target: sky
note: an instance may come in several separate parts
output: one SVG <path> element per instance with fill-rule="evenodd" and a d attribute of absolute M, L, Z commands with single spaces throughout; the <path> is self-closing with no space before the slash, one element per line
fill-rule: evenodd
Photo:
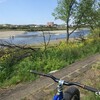
<path fill-rule="evenodd" d="M 65 23 L 60 20 L 55 20 L 55 19 L 52 15 L 53 12 L 57 5 L 57 0 L 0 0 L 0 24 L 22 24 L 20 25 L 27 24 L 47 24 L 47 22 L 54 22 L 56 24 L 60 24 Z"/>

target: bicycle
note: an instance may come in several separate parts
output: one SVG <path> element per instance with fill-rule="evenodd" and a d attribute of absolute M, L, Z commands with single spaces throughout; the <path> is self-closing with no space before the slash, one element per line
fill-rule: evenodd
<path fill-rule="evenodd" d="M 46 74 L 34 71 L 35 70 L 30 70 L 31 73 L 38 74 L 38 75 L 48 77 L 52 79 L 56 82 L 58 83 L 57 88 L 57 93 L 58 94 L 54 95 L 53 100 L 80 100 L 80 93 L 79 89 L 73 86 L 74 85 L 82 88 L 95 93 L 96 95 L 100 95 L 100 91 L 96 89 L 89 86 L 87 86 L 77 82 L 70 82 L 59 79 L 50 74 Z M 70 86 L 72 87 L 68 88 L 63 94 L 63 85 Z"/>

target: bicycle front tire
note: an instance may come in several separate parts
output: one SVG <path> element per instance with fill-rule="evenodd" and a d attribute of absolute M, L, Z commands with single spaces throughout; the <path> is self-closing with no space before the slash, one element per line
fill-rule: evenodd
<path fill-rule="evenodd" d="M 80 100 L 80 91 L 75 87 L 71 87 L 67 89 L 64 93 L 64 100 Z"/>

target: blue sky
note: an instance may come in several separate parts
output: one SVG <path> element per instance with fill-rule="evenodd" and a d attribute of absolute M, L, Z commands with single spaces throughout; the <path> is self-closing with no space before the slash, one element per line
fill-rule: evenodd
<path fill-rule="evenodd" d="M 57 0 L 0 0 L 0 24 L 47 24 L 47 22 L 52 22 L 52 21 L 58 24 L 62 24 L 63 22 L 59 20 L 55 20 L 53 16 L 52 17 L 52 13 L 57 5 Z"/>

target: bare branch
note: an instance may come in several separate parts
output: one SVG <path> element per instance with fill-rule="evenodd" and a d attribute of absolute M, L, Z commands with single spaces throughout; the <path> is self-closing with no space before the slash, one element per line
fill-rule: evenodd
<path fill-rule="evenodd" d="M 47 33 L 49 33 L 49 37 L 48 41 L 46 45 L 48 46 L 51 38 L 50 32 Z"/>
<path fill-rule="evenodd" d="M 4 47 L 13 48 L 17 48 L 25 50 L 29 50 L 36 51 L 34 48 L 26 46 L 27 45 L 22 45 L 24 46 L 20 45 L 12 44 L 12 43 L 5 41 L 1 41 L 0 44 L 0 46 Z"/>

